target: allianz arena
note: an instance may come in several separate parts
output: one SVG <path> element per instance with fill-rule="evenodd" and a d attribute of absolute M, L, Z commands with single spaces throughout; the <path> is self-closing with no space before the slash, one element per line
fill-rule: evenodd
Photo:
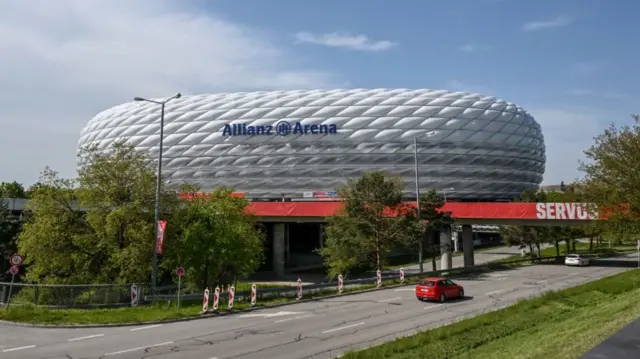
<path fill-rule="evenodd" d="M 448 198 L 463 200 L 510 200 L 525 190 L 539 187 L 545 168 L 545 147 L 540 125 L 521 107 L 497 98 L 462 92 L 422 89 L 337 89 L 330 90 L 251 92 L 185 96 L 167 103 L 165 113 L 163 175 L 170 184 L 191 183 L 206 191 L 222 185 L 232 187 L 250 198 L 309 197 L 309 193 L 331 193 L 348 179 L 370 171 L 382 171 L 403 177 L 408 198 L 415 192 L 414 139 L 418 140 L 418 153 L 420 189 L 445 191 Z M 145 102 L 130 102 L 103 111 L 90 120 L 81 133 L 78 151 L 90 144 L 106 150 L 115 142 L 125 140 L 154 159 L 159 151 L 160 105 Z"/>

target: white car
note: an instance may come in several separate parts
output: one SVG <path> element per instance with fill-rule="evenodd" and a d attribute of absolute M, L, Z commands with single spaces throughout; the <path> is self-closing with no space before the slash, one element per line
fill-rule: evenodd
<path fill-rule="evenodd" d="M 590 265 L 590 259 L 579 255 L 577 254 L 570 254 L 565 257 L 565 265 L 570 266 L 586 266 Z"/>

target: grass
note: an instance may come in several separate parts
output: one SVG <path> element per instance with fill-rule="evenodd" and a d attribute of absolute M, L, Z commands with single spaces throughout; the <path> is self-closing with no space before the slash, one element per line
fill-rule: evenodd
<path fill-rule="evenodd" d="M 384 270 L 392 270 L 419 264 L 416 258 L 406 258 L 400 257 L 401 260 L 397 260 L 389 259 L 393 262 L 384 266 Z M 509 247 L 505 245 L 499 245 L 497 246 L 490 246 L 478 248 L 474 248 L 474 253 L 480 253 L 486 251 L 507 248 Z M 427 264 L 433 260 L 433 256 L 430 256 L 423 258 L 423 263 Z M 455 257 L 463 256 L 463 252 L 453 252 L 451 256 Z M 441 257 L 437 254 L 436 258 L 438 259 Z"/>
<path fill-rule="evenodd" d="M 412 359 L 416 358 L 445 359 L 577 359 L 599 343 L 632 321 L 640 315 L 640 270 L 636 269 L 562 291 L 549 293 L 534 299 L 522 301 L 511 307 L 458 322 L 451 325 L 433 329 L 383 345 L 357 352 L 346 353 L 342 359 Z"/>

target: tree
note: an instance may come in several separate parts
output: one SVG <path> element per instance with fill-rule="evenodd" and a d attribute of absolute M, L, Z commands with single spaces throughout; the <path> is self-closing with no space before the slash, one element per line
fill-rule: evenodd
<path fill-rule="evenodd" d="M 175 217 L 175 221 L 182 227 L 177 235 L 168 239 L 166 246 L 167 255 L 163 264 L 166 269 L 171 270 L 183 265 L 187 282 L 200 290 L 212 285 L 229 284 L 237 277 L 245 277 L 255 272 L 263 262 L 264 236 L 258 229 L 253 216 L 245 212 L 248 202 L 243 198 L 232 197 L 230 189 L 221 188 L 209 194 L 208 198 L 198 197 L 185 201 Z"/>
<path fill-rule="evenodd" d="M 21 229 L 21 221 L 18 215 L 11 213 L 0 198 L 0 277 L 0 281 L 7 281 L 9 277 L 7 273 L 10 267 L 9 262 L 10 256 L 17 251 L 17 236 Z"/>
<path fill-rule="evenodd" d="M 436 254 L 440 252 L 440 242 L 438 233 L 444 230 L 450 230 L 454 220 L 450 212 L 444 212 L 442 209 L 445 203 L 443 199 L 437 195 L 436 190 L 430 190 L 421 197 L 419 201 L 420 209 L 416 223 L 418 235 L 414 237 L 423 244 L 423 248 L 432 254 L 432 271 L 437 270 L 436 263 Z M 420 263 L 420 271 L 423 272 L 423 263 Z"/>
<path fill-rule="evenodd" d="M 31 265 L 26 278 L 35 282 L 73 283 L 114 282 L 126 283 L 147 281 L 155 242 L 153 216 L 154 211 L 156 178 L 154 165 L 134 148 L 117 142 L 108 152 L 99 151 L 96 147 L 87 148 L 81 160 L 78 179 L 62 179 L 52 170 L 46 169 L 27 204 L 27 209 L 32 213 L 19 237 L 19 249 L 26 257 L 26 263 Z M 162 218 L 169 219 L 178 203 L 177 196 L 162 189 Z M 170 235 L 175 229 L 168 227 L 166 234 Z"/>
<path fill-rule="evenodd" d="M 607 223 L 602 224 L 605 231 L 614 231 L 618 234 L 621 232 L 637 233 L 640 225 L 637 220 L 640 215 L 640 162 L 640 119 L 639 115 L 633 115 L 633 124 L 619 127 L 613 124 L 601 134 L 594 138 L 595 143 L 584 152 L 587 160 L 581 163 L 580 168 L 585 174 L 582 184 L 586 201 L 595 204 L 595 210 L 601 214 L 606 213 L 608 217 Z"/>
<path fill-rule="evenodd" d="M 328 268 L 331 277 L 341 273 L 349 272 L 359 265 L 370 265 L 377 269 L 382 270 L 386 258 L 394 246 L 407 246 L 414 221 L 411 215 L 412 210 L 402 200 L 403 183 L 398 177 L 389 177 L 380 172 L 370 172 L 356 180 L 350 179 L 346 185 L 337 190 L 344 203 L 344 210 L 329 220 L 327 228 L 325 246 L 320 252 Z"/>
<path fill-rule="evenodd" d="M 4 182 L 0 183 L 0 198 L 4 197 L 7 198 L 26 198 L 26 194 L 23 185 L 15 181 L 11 182 Z"/>

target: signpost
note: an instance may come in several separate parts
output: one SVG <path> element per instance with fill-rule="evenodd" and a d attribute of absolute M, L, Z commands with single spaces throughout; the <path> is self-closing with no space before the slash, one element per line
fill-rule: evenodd
<path fill-rule="evenodd" d="M 215 290 L 214 288 L 214 298 L 212 307 L 213 311 L 217 311 L 219 306 L 220 291 L 220 287 L 219 286 L 216 286 Z"/>
<path fill-rule="evenodd" d="M 207 287 L 204 292 L 203 301 L 202 311 L 205 313 L 208 311 L 209 293 L 210 294 L 209 290 Z"/>
<path fill-rule="evenodd" d="M 179 266 L 176 270 L 176 274 L 178 278 L 178 283 L 177 302 L 177 309 L 179 312 L 180 306 L 181 284 L 181 279 L 183 275 L 184 277 L 184 271 L 183 267 Z"/>
<path fill-rule="evenodd" d="M 376 280 L 376 286 L 379 288 L 382 284 L 381 270 L 377 270 L 376 275 L 377 273 Z"/>
<path fill-rule="evenodd" d="M 400 279 L 401 283 L 404 283 L 405 279 L 405 275 L 404 270 L 403 268 L 400 268 Z"/>
<path fill-rule="evenodd" d="M 10 262 L 11 266 L 9 272 L 11 275 L 11 279 L 7 301 L 7 304 L 5 309 L 8 309 L 11 298 L 13 285 L 15 280 L 15 276 L 19 273 L 19 266 L 24 263 L 24 258 L 16 253 L 14 253 L 10 258 Z"/>
<path fill-rule="evenodd" d="M 137 306 L 139 302 L 139 298 L 138 287 L 136 284 L 132 284 L 131 287 L 131 305 L 132 307 L 136 307 Z"/>
<path fill-rule="evenodd" d="M 302 282 L 300 278 L 298 278 L 297 281 L 297 298 L 295 299 L 299 300 L 302 299 Z"/>
<path fill-rule="evenodd" d="M 339 274 L 338 277 L 338 289 L 339 293 L 342 293 L 343 291 L 343 278 L 342 274 Z"/>

